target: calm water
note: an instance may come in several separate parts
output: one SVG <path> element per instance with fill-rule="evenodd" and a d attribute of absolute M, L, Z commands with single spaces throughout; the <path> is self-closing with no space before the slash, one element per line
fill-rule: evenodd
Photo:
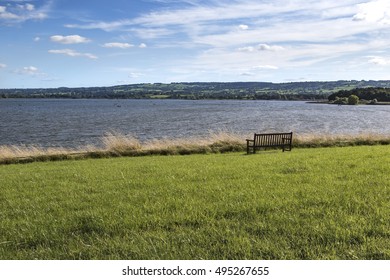
<path fill-rule="evenodd" d="M 280 132 L 342 134 L 375 133 L 390 134 L 390 106 L 341 106 L 322 104 L 311 104 L 303 102 L 277 101 L 236 101 L 232 100 L 222 101 L 215 100 L 197 101 L 175 100 L 89 100 L 11 99 L 0 99 L 0 145 L 23 144 L 37 144 L 45 147 L 54 146 L 74 147 L 89 144 L 99 144 L 101 136 L 110 131 L 115 131 L 127 134 L 132 134 L 143 140 L 152 138 L 201 136 L 206 135 L 211 131 L 224 130 L 246 134 L 257 132 Z"/>

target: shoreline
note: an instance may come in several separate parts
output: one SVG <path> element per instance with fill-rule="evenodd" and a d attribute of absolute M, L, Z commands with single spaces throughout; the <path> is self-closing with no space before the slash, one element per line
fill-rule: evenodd
<path fill-rule="evenodd" d="M 95 98 L 77 98 L 55 97 L 13 97 L 1 98 L 0 96 L 0 102 L 3 100 L 149 100 L 153 101 L 162 100 L 173 100 L 196 101 L 206 101 L 204 100 L 211 101 L 271 101 L 276 102 L 274 101 L 287 102 L 304 102 L 308 104 L 317 104 L 340 105 L 350 105 L 348 104 L 342 104 L 332 103 L 327 100 L 323 99 L 262 99 L 253 99 L 221 98 L 205 98 L 201 99 L 197 98 L 192 99 L 190 98 Z M 390 102 L 383 102 L 379 101 L 375 103 L 365 102 L 361 102 L 355 105 L 390 105 Z"/>
<path fill-rule="evenodd" d="M 72 160 L 92 158 L 129 157 L 147 156 L 156 155 L 175 155 L 208 154 L 234 152 L 246 152 L 246 138 L 251 138 L 251 135 L 242 135 L 226 132 L 219 132 L 217 133 L 212 133 L 207 137 L 195 137 L 187 139 L 154 139 L 143 142 L 132 136 L 127 136 L 117 133 L 109 133 L 102 137 L 100 146 L 91 146 L 79 147 L 74 149 L 66 148 L 44 148 L 34 145 L 28 146 L 6 145 L 0 146 L 0 165 L 20 163 L 28 163 L 40 161 L 49 161 Z M 298 135 L 294 134 L 293 143 L 293 148 L 308 148 L 339 147 L 369 145 L 390 145 L 390 135 L 372 134 L 344 135 L 324 135 L 304 134 Z"/>
<path fill-rule="evenodd" d="M 371 105 L 375 106 L 378 105 L 390 105 L 390 102 L 385 102 L 367 103 L 361 103 L 354 105 L 344 104 L 330 103 L 329 101 L 325 101 L 326 100 L 322 101 L 308 101 L 305 103 L 314 104 L 321 104 L 334 105 L 338 105 L 342 106 L 347 105 L 345 106 L 350 106 Z M 303 99 L 302 101 L 304 101 Z"/>

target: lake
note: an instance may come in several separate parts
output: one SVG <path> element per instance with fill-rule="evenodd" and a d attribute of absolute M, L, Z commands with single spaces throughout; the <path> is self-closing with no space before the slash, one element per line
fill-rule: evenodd
<path fill-rule="evenodd" d="M 207 136 L 209 132 L 228 131 L 246 135 L 256 132 L 293 132 L 299 134 L 357 134 L 361 133 L 390 134 L 390 106 L 380 105 L 342 106 L 323 104 L 313 104 L 300 101 L 247 101 L 225 100 L 150 100 L 74 99 L 0 99 L 0 145 L 39 145 L 43 147 L 76 147 L 89 144 L 98 145 L 102 136 L 106 133 L 115 131 L 125 134 L 132 134 L 141 140 L 167 138 L 185 138 L 195 136 Z"/>

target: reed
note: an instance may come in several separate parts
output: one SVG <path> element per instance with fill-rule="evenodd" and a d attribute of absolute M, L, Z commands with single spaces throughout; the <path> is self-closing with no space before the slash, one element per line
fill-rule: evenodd
<path fill-rule="evenodd" d="M 243 151 L 245 147 L 244 139 L 242 135 L 236 133 L 223 131 L 219 131 L 217 132 L 209 132 L 209 135 L 205 137 L 196 137 L 172 139 L 153 139 L 144 143 L 143 147 L 143 151 L 155 154 L 180 154 L 203 153 L 215 153 L 222 152 Z"/>
<path fill-rule="evenodd" d="M 104 148 L 103 150 L 112 152 L 120 154 L 126 153 L 128 151 L 140 150 L 142 147 L 141 143 L 137 138 L 132 135 L 126 135 L 116 132 L 109 132 L 104 135 L 102 139 L 102 143 Z M 98 150 L 96 147 L 94 151 Z"/>
<path fill-rule="evenodd" d="M 35 145 L 29 146 L 21 145 L 23 146 L 12 145 L 8 146 L 0 146 L 0 162 L 5 162 L 9 160 L 18 159 L 32 160 L 40 158 L 48 158 L 63 155 L 68 155 L 76 153 L 77 151 L 73 149 L 59 148 L 43 148 Z"/>
<path fill-rule="evenodd" d="M 48 161 L 69 159 L 92 158 L 127 156 L 164 155 L 175 155 L 198 154 L 216 153 L 235 152 L 242 152 L 246 150 L 245 138 L 253 138 L 250 134 L 245 135 L 229 131 L 219 131 L 215 132 L 210 132 L 207 136 L 201 137 L 152 139 L 142 142 L 135 135 L 127 135 L 116 132 L 111 132 L 107 133 L 102 137 L 100 145 L 90 145 L 73 149 L 65 148 L 45 148 L 37 146 L 0 146 L 0 163 L 4 164 L 11 163 L 21 163 L 37 161 Z M 386 145 L 390 144 L 390 135 L 366 133 L 368 134 L 347 135 L 295 134 L 293 140 L 293 148 L 299 148 L 333 147 L 340 146 L 375 145 Z"/>
<path fill-rule="evenodd" d="M 353 135 L 343 134 L 328 135 L 322 134 L 301 134 L 294 138 L 293 143 L 293 147 L 326 147 L 345 146 L 368 145 L 386 145 L 390 144 L 390 135 L 379 134 L 369 133 L 361 133 Z"/>

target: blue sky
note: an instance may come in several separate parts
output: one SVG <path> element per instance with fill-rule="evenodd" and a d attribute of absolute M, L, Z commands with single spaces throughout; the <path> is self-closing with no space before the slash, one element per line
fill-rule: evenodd
<path fill-rule="evenodd" d="M 0 0 L 0 88 L 7 88 L 105 86 L 137 83 L 209 81 L 268 81 L 273 82 L 347 80 L 390 80 L 390 0 L 215 0 L 208 1 L 202 0 L 98 0 L 18 0 L 8 1 Z"/>

